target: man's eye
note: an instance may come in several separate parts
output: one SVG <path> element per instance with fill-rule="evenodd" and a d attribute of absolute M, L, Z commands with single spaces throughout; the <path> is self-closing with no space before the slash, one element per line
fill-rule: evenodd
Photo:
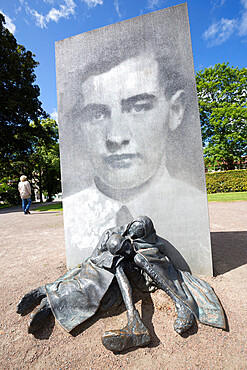
<path fill-rule="evenodd" d="M 156 96 L 152 94 L 142 93 L 144 94 L 139 94 L 126 99 L 122 99 L 121 104 L 123 114 L 124 113 L 141 113 L 153 109 L 156 100 Z"/>
<path fill-rule="evenodd" d="M 100 121 L 111 116 L 111 113 L 108 107 L 103 105 L 96 105 L 92 104 L 94 105 L 89 105 L 85 107 L 83 113 L 85 122 L 86 121 L 90 121 L 95 122 Z"/>
<path fill-rule="evenodd" d="M 110 117 L 110 112 L 108 108 L 103 106 L 99 106 L 97 107 L 92 107 L 91 113 L 91 117 L 94 119 L 98 121 L 106 118 Z"/>
<path fill-rule="evenodd" d="M 138 104 L 134 104 L 133 108 L 132 109 L 136 112 L 147 111 L 152 109 L 153 107 L 153 103 L 149 102 L 148 103 Z"/>
<path fill-rule="evenodd" d="M 105 112 L 103 112 L 99 110 L 96 110 L 92 112 L 93 119 L 94 118 L 97 120 L 103 119 L 105 116 Z"/>

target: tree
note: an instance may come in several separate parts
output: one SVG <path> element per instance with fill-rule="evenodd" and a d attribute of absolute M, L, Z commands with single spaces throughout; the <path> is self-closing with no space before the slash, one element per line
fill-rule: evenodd
<path fill-rule="evenodd" d="M 26 50 L 24 46 L 17 44 L 15 37 L 4 27 L 5 21 L 4 16 L 0 13 L 0 132 L 0 179 L 13 173 L 18 176 L 23 165 L 27 175 L 31 175 L 31 169 L 26 167 L 32 146 L 33 136 L 42 135 L 42 128 L 38 123 L 38 119 L 47 117 L 47 115 L 41 106 L 41 103 L 38 98 L 40 93 L 39 87 L 34 84 L 36 77 L 34 70 L 38 64 L 34 59 L 34 54 Z M 32 120 L 37 123 L 35 128 L 29 125 Z"/>
<path fill-rule="evenodd" d="M 12 171 L 7 177 L 0 178 L 0 200 L 10 204 L 18 204 L 20 199 L 17 187 L 19 180 L 19 175 L 15 177 L 14 173 L 16 172 L 28 174 L 28 178 L 32 181 L 32 190 L 37 189 L 40 194 L 40 201 L 42 201 L 42 193 L 46 193 L 48 197 L 48 201 L 51 201 L 53 195 L 61 191 L 60 170 L 59 148 L 58 137 L 58 127 L 55 120 L 49 118 L 36 122 L 31 122 L 30 127 L 35 131 L 37 125 L 42 128 L 41 135 L 32 136 L 32 146 L 28 154 L 18 161 L 11 161 Z"/>
<path fill-rule="evenodd" d="M 60 172 L 59 148 L 58 137 L 58 127 L 56 121 L 52 119 L 48 118 L 43 120 L 37 123 L 33 122 L 29 125 L 35 129 L 36 125 L 41 125 L 43 135 L 34 137 L 32 148 L 32 154 L 30 157 L 30 161 L 32 164 L 32 170 L 33 178 L 39 191 L 40 195 L 40 201 L 42 201 L 42 193 L 47 192 L 48 197 L 48 201 L 52 201 L 52 195 L 53 195 L 61 191 Z"/>
<path fill-rule="evenodd" d="M 246 107 L 247 89 L 247 68 L 240 69 L 228 66 L 228 63 L 222 63 L 198 72 L 196 76 L 197 89 L 201 124 L 204 149 L 205 163 L 213 167 L 219 165 L 224 169 L 229 170 L 235 168 L 236 163 L 241 164 L 246 159 L 247 153 L 247 111 Z"/>

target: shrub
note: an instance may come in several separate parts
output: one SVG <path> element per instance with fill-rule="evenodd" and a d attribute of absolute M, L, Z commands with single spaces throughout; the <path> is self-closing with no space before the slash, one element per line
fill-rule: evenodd
<path fill-rule="evenodd" d="M 206 175 L 206 179 L 207 193 L 210 194 L 215 193 L 236 192 L 247 191 L 247 170 L 233 170 L 229 171 L 224 171 L 211 173 L 207 173 Z"/>
<path fill-rule="evenodd" d="M 6 178 L 2 178 L 0 181 L 0 201 L 4 202 L 5 204 L 12 205 L 16 205 L 20 203 L 20 199 L 18 190 L 17 185 L 18 187 L 18 179 L 10 180 Z"/>

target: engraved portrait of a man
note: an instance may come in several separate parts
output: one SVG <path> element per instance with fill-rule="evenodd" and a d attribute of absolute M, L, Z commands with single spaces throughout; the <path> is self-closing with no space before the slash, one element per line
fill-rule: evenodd
<path fill-rule="evenodd" d="M 184 107 L 182 100 L 183 90 L 178 90 L 170 99 L 165 95 L 158 78 L 158 64 L 153 55 L 140 54 L 121 63 L 104 73 L 90 77 L 83 84 L 82 89 L 85 99 L 81 117 L 85 132 L 87 144 L 92 165 L 95 171 L 97 186 L 110 197 L 118 197 L 127 200 L 148 184 L 157 171 L 164 153 L 166 132 L 169 128 L 169 123 L 171 119 L 174 127 L 179 124 L 183 115 Z M 92 137 L 98 145 L 92 147 Z"/>
<path fill-rule="evenodd" d="M 202 152 L 192 55 L 186 13 L 183 5 L 173 8 L 168 12 L 164 10 L 81 35 L 76 36 L 67 42 L 69 56 L 63 55 L 64 42 L 57 45 L 57 62 L 59 117 L 63 188 L 64 217 L 68 267 L 72 267 L 90 254 L 103 230 L 129 222 L 135 217 L 145 214 L 154 220 L 158 233 L 166 235 L 170 244 L 180 250 L 185 260 L 190 260 L 192 252 L 188 248 L 194 249 L 193 258 L 210 273 L 211 267 L 211 253 L 209 240 L 207 210 L 203 169 Z M 191 232 L 195 224 L 200 232 L 203 255 L 197 245 L 199 231 Z M 61 59 L 69 72 L 67 74 L 60 70 Z M 210 258 L 205 264 L 205 256 Z"/>

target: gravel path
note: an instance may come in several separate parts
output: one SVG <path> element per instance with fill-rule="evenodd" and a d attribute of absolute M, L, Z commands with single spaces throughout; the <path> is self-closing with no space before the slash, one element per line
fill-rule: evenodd
<path fill-rule="evenodd" d="M 0 295 L 0 336 L 1 342 L 0 369 L 103 369 L 218 369 L 247 369 L 247 363 L 247 302 L 246 278 L 247 266 L 247 235 L 246 228 L 247 202 L 209 203 L 215 278 L 205 278 L 214 288 L 222 303 L 228 319 L 229 331 L 224 331 L 199 324 L 191 329 L 189 333 L 183 337 L 176 334 L 173 329 L 175 313 L 172 301 L 160 290 L 138 302 L 137 307 L 150 331 L 153 340 L 149 347 L 137 349 L 116 356 L 101 345 L 101 336 L 106 330 L 119 328 L 125 325 L 126 319 L 125 312 L 120 309 L 117 316 L 105 317 L 99 316 L 92 320 L 74 337 L 66 333 L 52 320 L 46 328 L 35 336 L 27 334 L 27 323 L 29 315 L 22 317 L 16 314 L 16 304 L 25 293 L 38 286 L 52 281 L 65 272 L 65 251 L 62 212 L 37 212 L 24 216 L 19 208 L 0 210 L 0 264 L 1 268 Z"/>

